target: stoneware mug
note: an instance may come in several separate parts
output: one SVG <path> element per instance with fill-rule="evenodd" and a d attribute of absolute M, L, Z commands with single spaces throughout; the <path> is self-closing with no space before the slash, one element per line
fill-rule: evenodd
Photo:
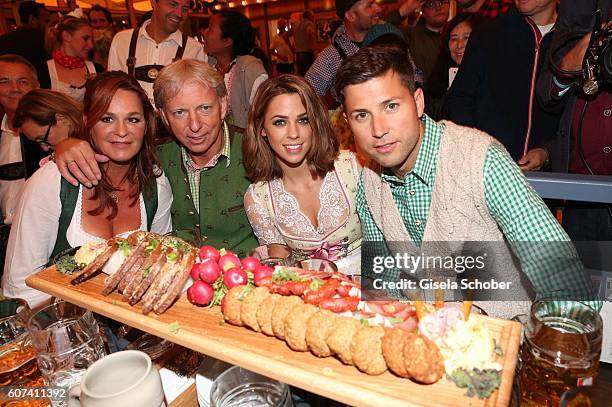
<path fill-rule="evenodd" d="M 69 407 L 117 407 L 121 406 L 140 407 L 159 407 L 166 406 L 160 374 L 152 362 L 149 356 L 143 352 L 134 350 L 129 350 L 111 354 L 97 361 L 89 367 L 83 377 L 79 386 L 73 387 L 70 391 Z"/>

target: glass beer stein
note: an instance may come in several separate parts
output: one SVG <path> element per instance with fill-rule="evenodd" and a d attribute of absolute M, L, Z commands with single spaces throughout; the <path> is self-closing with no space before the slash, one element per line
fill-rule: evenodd
<path fill-rule="evenodd" d="M 522 404 L 528 406 L 558 406 L 561 397 L 566 390 L 578 386 L 588 386 L 594 383 L 598 374 L 602 340 L 602 329 L 603 323 L 599 313 L 581 302 L 546 299 L 533 303 L 529 316 L 521 318 L 524 326 L 524 335 L 519 358 L 519 379 L 522 392 Z"/>
<path fill-rule="evenodd" d="M 29 308 L 25 300 L 8 298 L 0 301 L 0 386 L 20 388 L 44 386 L 45 382 L 38 366 L 24 318 L 28 317 Z M 0 407 L 17 406 L 26 407 L 49 406 L 49 401 L 36 399 L 13 399 L 5 394 L 0 394 Z"/>

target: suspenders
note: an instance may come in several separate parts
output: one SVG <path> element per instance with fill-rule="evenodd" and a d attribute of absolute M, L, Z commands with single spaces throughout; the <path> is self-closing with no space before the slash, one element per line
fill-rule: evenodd
<path fill-rule="evenodd" d="M 130 41 L 128 57 L 126 61 L 127 68 L 129 76 L 134 76 L 137 80 L 146 82 L 153 83 L 159 72 L 165 65 L 159 65 L 153 64 L 136 67 L 136 60 L 135 56 L 138 36 L 139 34 L 140 28 L 134 28 Z M 175 57 L 173 58 L 173 62 L 182 58 L 185 50 L 188 37 L 185 33 L 182 33 L 182 45 L 177 50 Z"/>

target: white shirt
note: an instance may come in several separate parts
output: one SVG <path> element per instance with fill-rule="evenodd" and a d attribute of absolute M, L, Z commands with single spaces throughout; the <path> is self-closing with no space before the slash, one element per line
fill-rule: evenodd
<path fill-rule="evenodd" d="M 555 23 L 553 21 L 553 23 L 546 25 L 539 25 L 537 26 L 543 36 L 550 32 L 552 29 Z"/>
<path fill-rule="evenodd" d="M 60 81 L 57 72 L 56 62 L 51 58 L 47 63 L 51 84 L 51 89 L 63 93 L 81 103 L 83 100 L 86 88 L 84 86 L 80 88 L 74 87 L 67 83 Z M 91 61 L 85 61 L 85 65 L 88 73 L 88 77 L 93 77 L 96 73 L 95 64 Z"/>
<path fill-rule="evenodd" d="M 147 20 L 140 29 L 135 53 L 136 61 L 135 67 L 154 64 L 163 65 L 167 65 L 171 63 L 175 57 L 177 50 L 182 44 L 182 34 L 180 30 L 176 31 L 163 41 L 159 43 L 152 39 L 146 30 L 146 28 L 151 21 Z M 117 33 L 114 37 L 109 52 L 107 71 L 119 70 L 127 73 L 127 60 L 129 52 L 129 47 L 133 29 L 129 29 Z M 208 58 L 204 51 L 203 47 L 198 41 L 193 38 L 189 37 L 183 55 L 183 59 L 193 59 L 208 62 Z M 139 82 L 149 97 L 153 102 L 153 83 Z"/>
<path fill-rule="evenodd" d="M 16 212 L 8 243 L 2 286 L 3 296 L 22 298 L 26 300 L 32 308 L 48 300 L 49 295 L 27 287 L 24 281 L 28 276 L 43 269 L 49 260 L 56 242 L 62 205 L 60 201 L 61 176 L 55 163 L 49 162 L 26 181 Z M 151 231 L 163 234 L 172 230 L 170 209 L 172 202 L 172 194 L 168 179 L 163 175 L 157 178 L 158 196 L 158 208 L 152 223 Z M 82 187 L 81 185 L 76 208 L 66 235 L 69 244 L 74 247 L 90 242 L 106 240 L 87 233 L 81 225 L 82 197 Z M 142 194 L 140 200 L 140 211 L 141 217 L 140 230 L 146 230 L 147 224 L 146 211 Z M 130 232 L 126 232 L 120 235 L 125 238 Z"/>
<path fill-rule="evenodd" d="M 8 126 L 6 114 L 1 121 L 0 154 L 0 165 L 22 161 L 22 156 L 20 139 L 18 133 L 15 132 Z M 25 182 L 25 178 L 11 181 L 0 180 L 0 210 L 4 219 L 4 224 L 11 224 L 16 206 L 18 201 L 20 192 Z"/>

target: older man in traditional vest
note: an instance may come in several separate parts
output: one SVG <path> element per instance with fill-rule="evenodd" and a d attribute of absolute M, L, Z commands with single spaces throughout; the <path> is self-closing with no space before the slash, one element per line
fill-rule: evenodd
<path fill-rule="evenodd" d="M 424 114 L 423 90 L 415 88 L 413 67 L 406 63 L 406 53 L 393 47 L 367 47 L 347 59 L 338 71 L 336 78 L 336 90 L 342 101 L 348 121 L 358 146 L 375 164 L 365 167 L 358 184 L 357 209 L 362 223 L 364 242 L 369 241 L 372 253 L 361 254 L 368 261 L 405 254 L 414 257 L 457 255 L 467 245 L 482 244 L 490 251 L 485 263 L 495 265 L 486 269 L 501 280 L 515 276 L 510 292 L 496 291 L 485 305 L 488 312 L 498 316 L 507 317 L 526 311 L 532 291 L 538 296 L 570 296 L 592 301 L 590 284 L 568 237 L 501 144 L 485 133 L 448 122 L 436 122 Z M 382 271 L 382 279 L 388 281 L 401 280 L 400 270 L 406 272 L 406 268 L 395 262 Z M 366 273 L 376 265 L 375 261 L 361 266 Z M 512 259 L 512 252 L 518 259 L 522 273 L 518 273 L 517 264 Z M 520 281 L 525 274 L 530 282 Z"/>
<path fill-rule="evenodd" d="M 227 93 L 223 79 L 217 71 L 205 62 L 193 60 L 179 60 L 164 68 L 155 82 L 154 89 L 155 102 L 163 121 L 176 138 L 172 141 L 159 146 L 157 152 L 162 167 L 170 182 L 173 194 L 172 217 L 173 230 L 188 238 L 196 234 L 202 238 L 202 243 L 233 250 L 239 257 L 245 255 L 258 245 L 243 207 L 243 196 L 250 182 L 246 179 L 242 162 L 242 136 L 225 123 L 225 119 L 228 110 Z M 105 156 L 95 155 L 88 143 L 80 140 L 71 139 L 58 145 L 56 162 L 61 173 L 69 181 L 76 184 L 76 179 L 86 185 L 96 184 L 100 174 L 96 160 L 105 160 Z"/>

